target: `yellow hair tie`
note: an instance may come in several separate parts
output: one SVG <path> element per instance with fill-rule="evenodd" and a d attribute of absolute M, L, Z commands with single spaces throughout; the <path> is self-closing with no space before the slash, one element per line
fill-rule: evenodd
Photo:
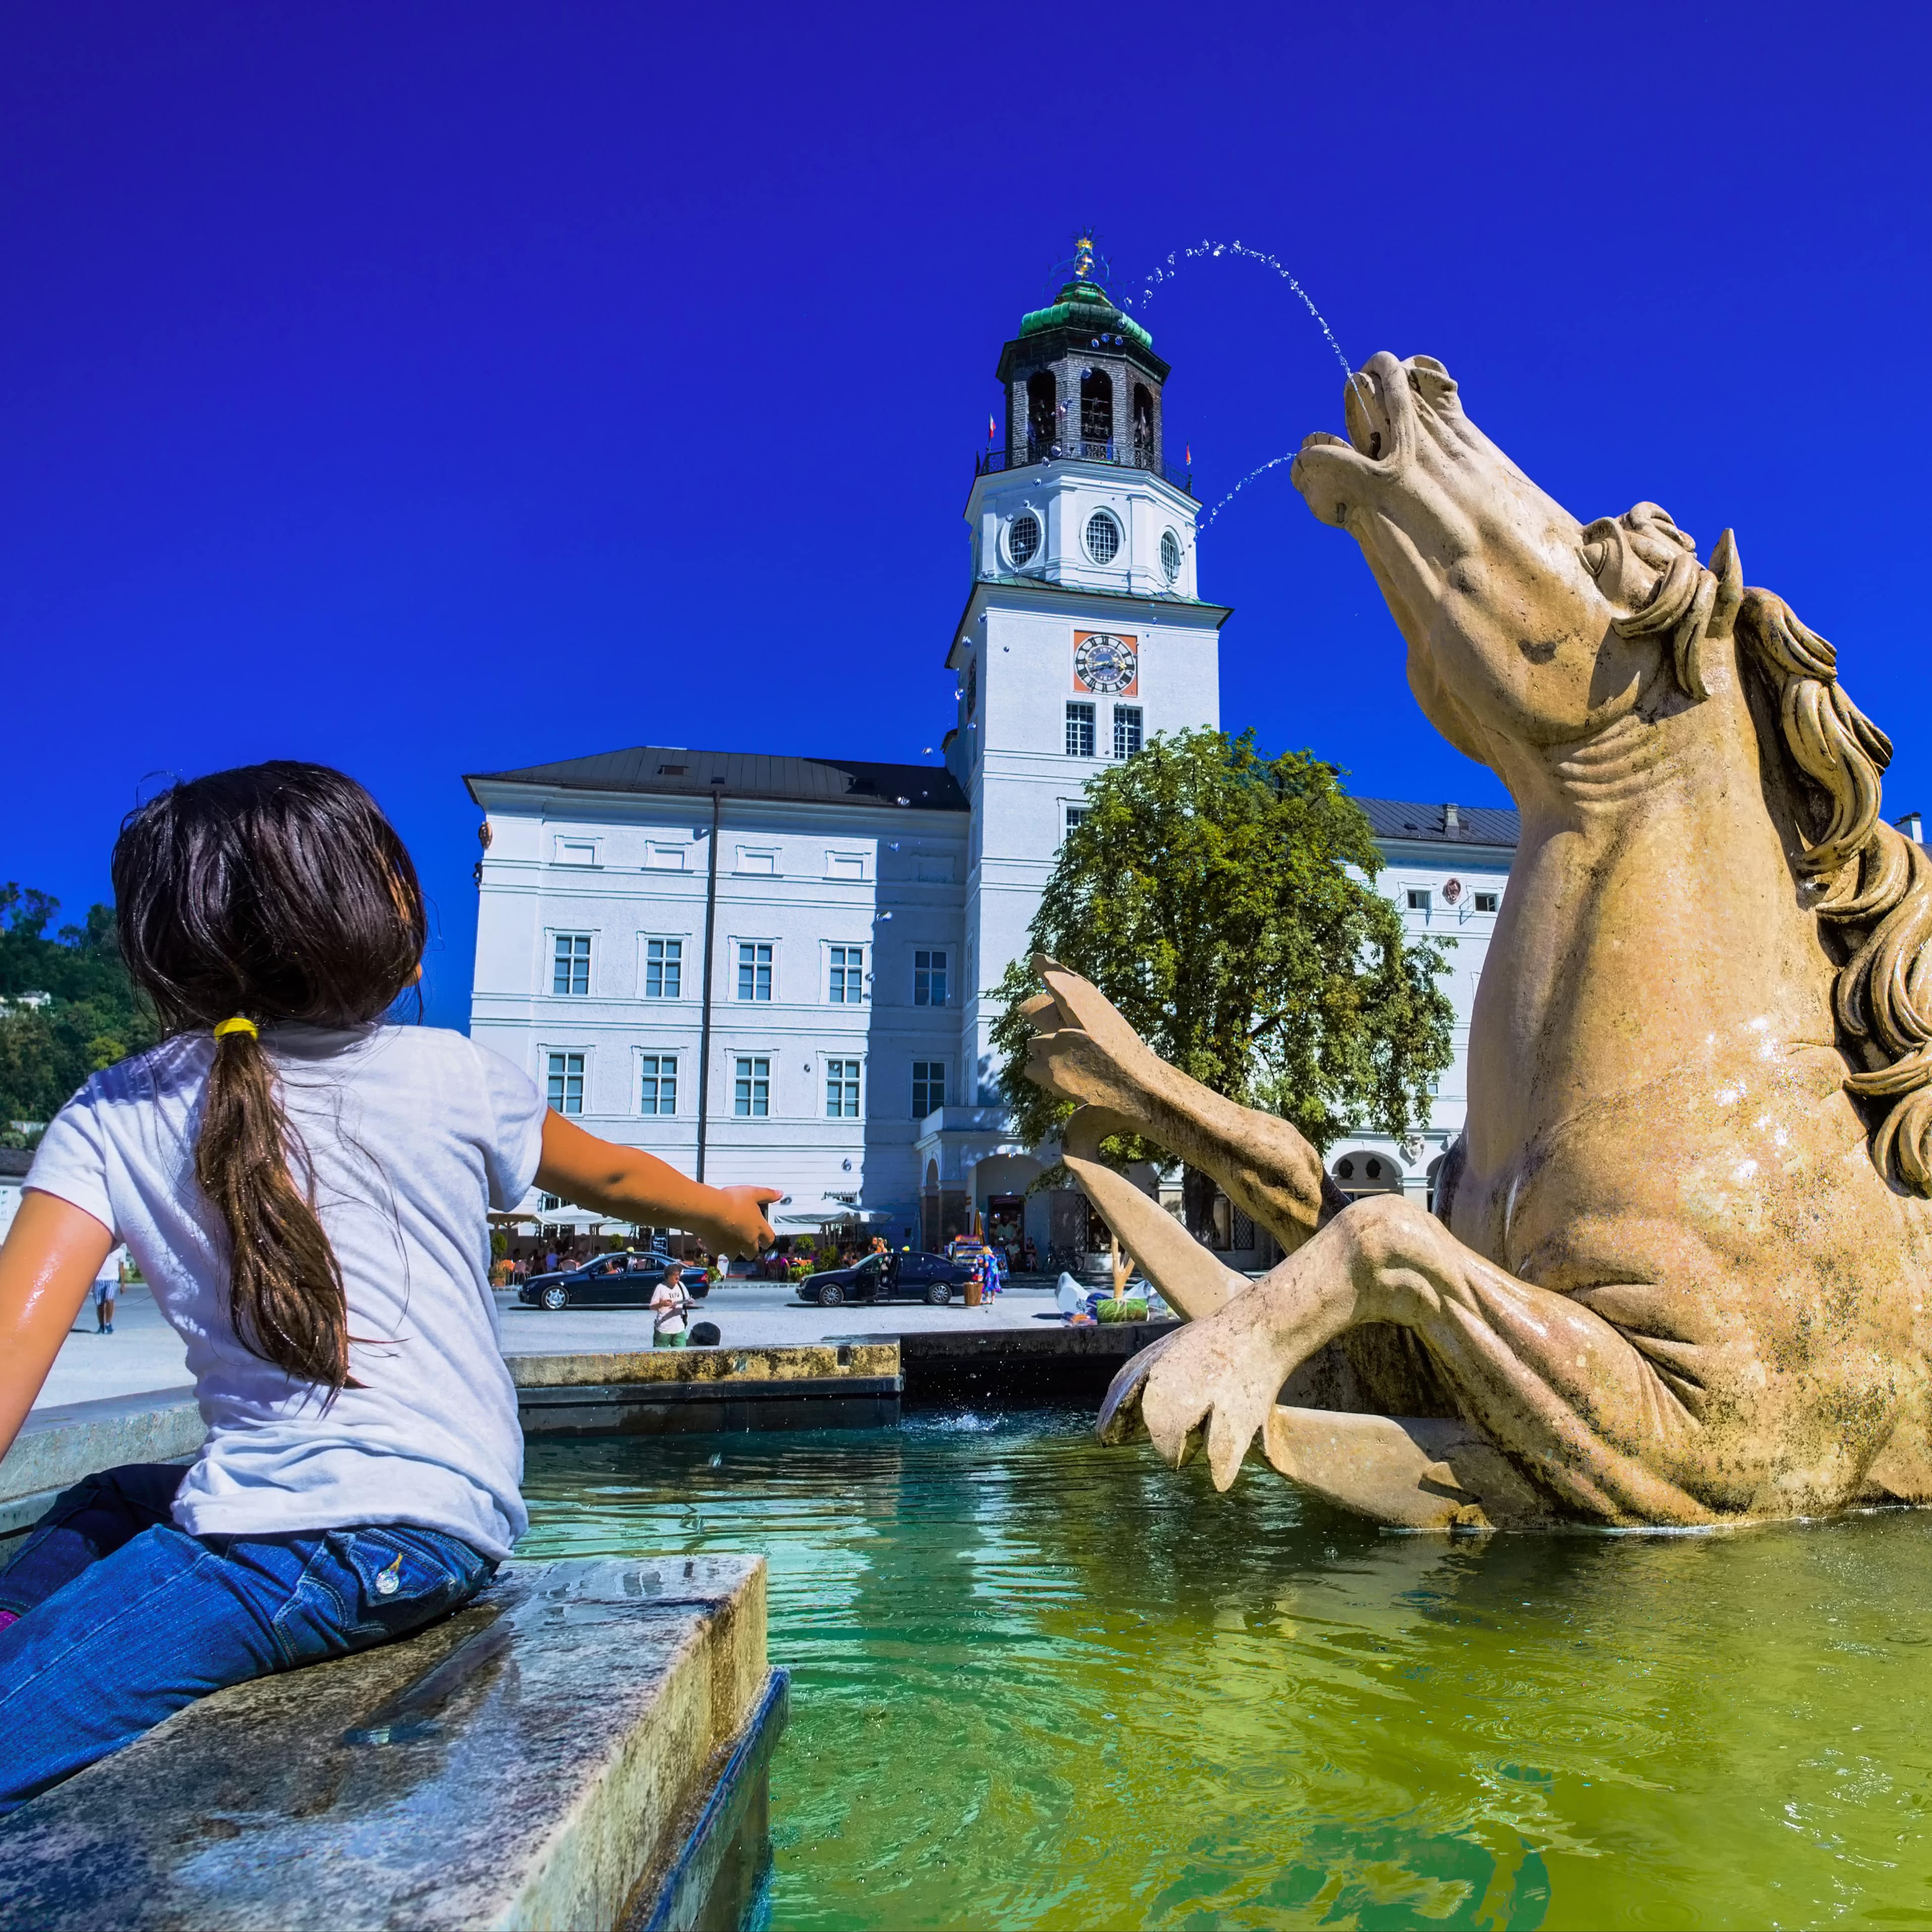
<path fill-rule="evenodd" d="M 244 1032 L 252 1037 L 259 1038 L 259 1030 L 255 1022 L 244 1016 L 236 1016 L 226 1019 L 215 1024 L 212 1030 L 214 1036 L 218 1040 L 226 1034 Z"/>

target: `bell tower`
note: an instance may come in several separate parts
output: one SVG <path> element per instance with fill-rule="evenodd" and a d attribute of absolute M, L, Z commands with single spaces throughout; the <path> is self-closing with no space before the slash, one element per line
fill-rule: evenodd
<path fill-rule="evenodd" d="M 1108 298 L 1092 232 L 1083 230 L 1052 303 L 1024 315 L 996 368 L 1006 440 L 979 458 L 965 513 L 972 542 L 972 580 L 946 662 L 954 678 L 957 721 L 946 740 L 946 758 L 973 807 L 968 858 L 962 1089 L 983 1106 L 999 1104 L 988 1031 L 997 1010 L 982 996 L 1019 953 L 1060 842 L 1079 812 L 1087 781 L 1162 731 L 1219 724 L 1218 631 L 1230 611 L 1198 597 L 1196 572 L 1197 503 L 1188 463 L 1175 461 L 1164 411 L 1169 365 L 1154 353 L 1150 335 Z"/>
<path fill-rule="evenodd" d="M 1091 232 L 1082 232 L 1055 300 L 1022 316 L 1018 335 L 1004 346 L 995 374 L 1004 392 L 1004 448 L 988 448 L 974 496 L 976 576 L 1010 574 L 1130 593 L 1192 592 L 1196 506 L 1190 492 L 1190 465 L 1168 460 L 1162 395 L 1170 366 L 1154 352 L 1150 334 L 1109 299 Z"/>

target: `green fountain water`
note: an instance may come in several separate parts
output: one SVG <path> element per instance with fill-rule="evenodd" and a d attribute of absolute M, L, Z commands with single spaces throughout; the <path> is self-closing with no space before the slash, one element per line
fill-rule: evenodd
<path fill-rule="evenodd" d="M 772 1769 L 775 1928 L 956 1927 L 1932 1927 L 1932 1518 L 1900 1514 L 1718 1536 L 1392 1538 L 1312 1502 L 1256 1466 L 1221 1498 L 1198 1468 L 1172 1476 L 1143 1450 L 1100 1450 L 1082 1415 L 914 1421 L 898 1431 L 532 1444 L 529 1556 L 745 1549 L 770 1559 L 772 1659 L 794 1670 L 792 1723 Z"/>

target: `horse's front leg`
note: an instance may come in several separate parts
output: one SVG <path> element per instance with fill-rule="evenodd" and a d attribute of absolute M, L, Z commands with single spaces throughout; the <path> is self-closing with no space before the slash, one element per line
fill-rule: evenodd
<path fill-rule="evenodd" d="M 1107 1132 L 1138 1132 L 1218 1182 L 1235 1204 L 1265 1227 L 1290 1253 L 1346 1204 L 1346 1198 L 1325 1172 L 1320 1154 L 1288 1120 L 1229 1101 L 1159 1058 L 1092 984 L 1042 955 L 1032 962 L 1048 989 L 1022 1008 L 1034 1028 L 1026 1071 L 1035 1084 L 1108 1116 Z"/>
<path fill-rule="evenodd" d="M 1426 1344 L 1466 1417 L 1518 1466 L 1574 1509 L 1602 1521 L 1678 1523 L 1714 1520 L 1715 1512 L 1664 1472 L 1682 1472 L 1697 1462 L 1702 1425 L 1622 1331 L 1574 1300 L 1520 1281 L 1462 1245 L 1423 1208 L 1391 1195 L 1357 1202 L 1252 1288 L 1160 1344 L 1139 1388 L 1139 1413 L 1160 1453 L 1178 1467 L 1204 1433 L 1215 1485 L 1227 1489 L 1292 1371 L 1322 1347 L 1358 1323 L 1388 1322 L 1412 1329 Z M 1131 1389 L 1111 1401 L 1110 1430 L 1117 1438 L 1131 1418 Z"/>

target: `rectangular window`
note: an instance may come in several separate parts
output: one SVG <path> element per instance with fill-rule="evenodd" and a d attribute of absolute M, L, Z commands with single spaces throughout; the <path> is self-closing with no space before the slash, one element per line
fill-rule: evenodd
<path fill-rule="evenodd" d="M 830 879 L 862 882 L 865 876 L 863 855 L 831 852 L 826 855 L 826 877 Z"/>
<path fill-rule="evenodd" d="M 752 848 L 741 846 L 737 848 L 736 869 L 739 873 L 770 875 L 776 873 L 777 853 L 775 848 Z"/>
<path fill-rule="evenodd" d="M 772 945 L 768 943 L 740 943 L 738 947 L 738 1000 L 749 1001 L 770 1001 L 772 998 Z"/>
<path fill-rule="evenodd" d="M 834 1059 L 826 1061 L 826 1114 L 827 1118 L 857 1118 L 860 1109 L 860 1061 L 856 1059 Z"/>
<path fill-rule="evenodd" d="M 833 1004 L 860 1004 L 865 999 L 862 946 L 835 946 L 830 947 L 830 1001 Z"/>
<path fill-rule="evenodd" d="M 675 1056 L 646 1056 L 642 1057 L 640 1112 L 646 1115 L 672 1115 L 676 1112 L 677 1061 Z"/>
<path fill-rule="evenodd" d="M 680 871 L 686 869 L 686 847 L 683 844 L 652 841 L 647 845 L 646 868 Z"/>
<path fill-rule="evenodd" d="M 944 1006 L 947 1004 L 947 953 L 944 950 L 919 950 L 915 951 L 914 1006 Z"/>
<path fill-rule="evenodd" d="M 770 1112 L 770 1060 L 769 1058 L 738 1058 L 735 1062 L 734 1112 L 736 1118 L 766 1118 Z"/>
<path fill-rule="evenodd" d="M 923 1120 L 927 1115 L 944 1106 L 945 1069 L 944 1061 L 914 1061 L 912 1065 L 912 1111 L 914 1119 Z"/>
<path fill-rule="evenodd" d="M 1477 892 L 1474 896 L 1474 909 L 1478 913 L 1494 914 L 1498 910 L 1500 895 L 1492 892 Z"/>
<path fill-rule="evenodd" d="M 1066 708 L 1066 753 L 1068 756 L 1090 758 L 1095 755 L 1096 730 L 1096 706 L 1092 702 L 1068 701 Z"/>
<path fill-rule="evenodd" d="M 1067 833 L 1070 833 L 1085 821 L 1090 814 L 1090 808 L 1083 806 L 1070 806 L 1064 807 L 1065 830 Z"/>
<path fill-rule="evenodd" d="M 597 848 L 594 840 L 566 839 L 560 838 L 556 842 L 556 861 L 559 864 L 594 866 L 597 863 Z"/>
<path fill-rule="evenodd" d="M 565 1115 L 580 1114 L 584 1110 L 585 1055 L 580 1052 L 556 1052 L 548 1055 L 548 1100 L 550 1108 Z"/>
<path fill-rule="evenodd" d="M 645 976 L 644 997 L 652 999 L 678 999 L 681 998 L 682 940 L 678 939 L 650 939 L 646 941 Z"/>
<path fill-rule="evenodd" d="M 1142 748 L 1143 734 L 1143 710 L 1141 706 L 1115 706 L 1113 713 L 1114 739 L 1114 758 L 1124 760 L 1136 754 Z"/>
<path fill-rule="evenodd" d="M 553 992 L 554 995 L 588 996 L 591 937 L 584 934 L 557 934 L 554 939 Z"/>
<path fill-rule="evenodd" d="M 1407 910 L 1426 913 L 1430 910 L 1432 900 L 1431 892 L 1425 889 L 1409 888 L 1406 892 Z"/>

